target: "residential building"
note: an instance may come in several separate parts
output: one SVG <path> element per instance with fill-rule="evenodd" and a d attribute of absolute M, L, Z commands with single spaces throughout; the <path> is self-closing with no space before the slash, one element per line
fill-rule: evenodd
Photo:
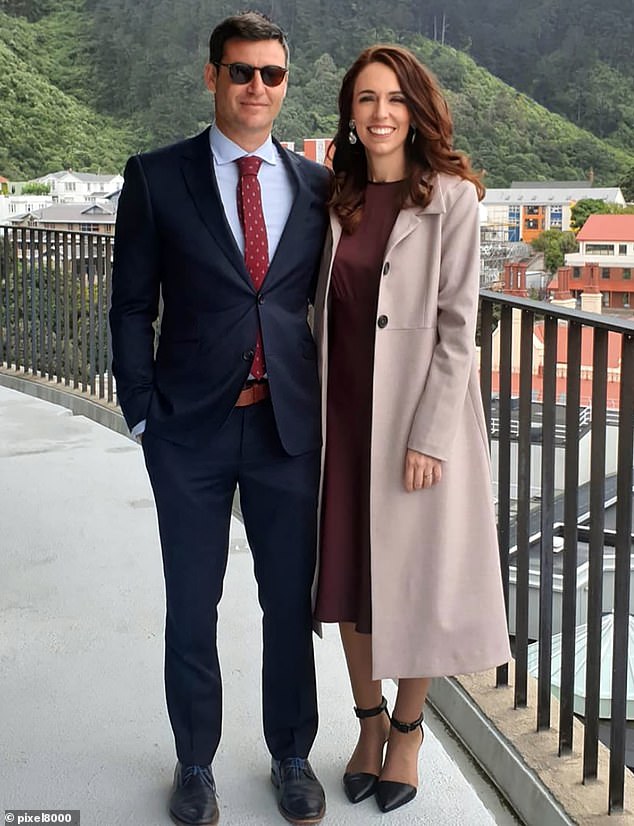
<path fill-rule="evenodd" d="M 601 294 L 601 302 L 604 308 L 628 310 L 634 305 L 634 287 L 632 279 L 632 273 L 634 269 L 634 214 L 594 214 L 589 217 L 577 236 L 580 247 L 579 252 L 566 254 L 565 258 L 566 268 L 560 268 L 556 281 L 548 290 L 568 289 L 574 298 L 578 297 L 582 292 L 593 291 Z M 564 279 L 568 285 L 560 283 Z"/>
<path fill-rule="evenodd" d="M 14 217 L 30 213 L 52 205 L 53 201 L 51 195 L 7 195 L 0 198 L 0 222 L 10 222 Z"/>
<path fill-rule="evenodd" d="M 507 188 L 492 188 L 487 190 L 483 203 L 487 211 L 486 219 L 483 225 L 483 242 L 530 242 L 545 230 L 554 229 L 570 231 L 571 209 L 580 200 L 590 198 L 604 201 L 609 204 L 625 205 L 624 196 L 618 187 L 604 188 L 579 185 L 578 182 L 542 182 L 534 184 L 525 183 Z"/>
<path fill-rule="evenodd" d="M 304 156 L 312 160 L 330 167 L 332 166 L 332 162 L 331 158 L 332 142 L 332 138 L 304 138 L 304 150 L 303 152 Z"/>
<path fill-rule="evenodd" d="M 94 232 L 113 235 L 116 217 L 116 206 L 107 200 L 97 203 L 65 204 L 55 204 L 16 216 L 9 221 L 15 226 L 72 232 Z"/>
<path fill-rule="evenodd" d="M 123 177 L 119 174 L 102 174 L 75 172 L 71 170 L 66 170 L 47 174 L 34 180 L 46 184 L 50 187 L 50 192 L 54 203 L 82 203 L 88 201 L 94 201 L 105 198 L 113 192 L 121 188 L 123 184 Z"/>
<path fill-rule="evenodd" d="M 582 311 L 602 313 L 600 293 L 590 283 L 575 297 L 568 291 L 567 278 L 570 268 L 562 267 L 548 286 L 548 292 L 553 294 L 552 303 L 575 309 L 578 299 Z M 607 397 L 606 401 L 608 409 L 618 410 L 619 405 L 619 392 L 621 376 L 621 359 L 620 340 L 617 334 L 610 332 L 608 338 Z M 543 376 L 545 360 L 545 328 L 543 320 L 536 320 L 533 327 L 532 344 L 532 389 L 533 401 L 541 402 L 543 398 Z M 580 402 L 583 408 L 592 405 L 593 355 L 593 341 L 592 332 L 588 327 L 582 330 L 581 353 Z M 556 400 L 560 403 L 565 403 L 568 359 L 568 326 L 561 322 L 558 328 L 556 358 Z M 528 297 L 527 264 L 523 262 L 505 264 L 504 270 L 504 293 L 520 297 Z M 512 324 L 511 396 L 519 396 L 520 356 L 520 312 L 513 309 Z M 500 386 L 501 331 L 499 325 L 492 337 L 492 386 L 495 392 L 499 392 Z"/>

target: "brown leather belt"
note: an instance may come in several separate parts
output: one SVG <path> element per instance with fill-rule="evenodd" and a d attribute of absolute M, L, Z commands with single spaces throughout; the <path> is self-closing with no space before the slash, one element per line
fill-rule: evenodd
<path fill-rule="evenodd" d="M 247 386 L 241 391 L 235 404 L 236 407 L 243 407 L 255 404 L 269 397 L 270 394 L 268 382 L 255 382 Z"/>

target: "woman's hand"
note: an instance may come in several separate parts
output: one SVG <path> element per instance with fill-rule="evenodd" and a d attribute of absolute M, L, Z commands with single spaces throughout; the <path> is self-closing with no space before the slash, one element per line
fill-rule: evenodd
<path fill-rule="evenodd" d="M 408 449 L 405 457 L 404 480 L 404 484 L 406 491 L 410 492 L 427 488 L 430 488 L 441 480 L 442 476 L 442 461 L 414 450 Z"/>

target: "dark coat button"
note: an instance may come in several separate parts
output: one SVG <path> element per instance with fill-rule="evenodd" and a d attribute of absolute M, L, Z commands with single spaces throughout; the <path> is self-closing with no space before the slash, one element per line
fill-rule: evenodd
<path fill-rule="evenodd" d="M 264 295 L 260 294 L 257 297 L 257 301 L 259 305 L 262 305 L 265 301 Z"/>
<path fill-rule="evenodd" d="M 254 357 L 255 353 L 255 351 L 251 349 L 243 352 L 242 357 L 243 361 L 252 361 Z"/>
<path fill-rule="evenodd" d="M 388 274 L 390 270 L 390 266 L 389 262 L 385 262 L 383 269 L 383 274 L 384 276 Z"/>
<path fill-rule="evenodd" d="M 382 329 L 386 327 L 388 323 L 388 318 L 386 315 L 382 315 L 378 317 L 378 322 L 377 320 L 378 327 Z"/>

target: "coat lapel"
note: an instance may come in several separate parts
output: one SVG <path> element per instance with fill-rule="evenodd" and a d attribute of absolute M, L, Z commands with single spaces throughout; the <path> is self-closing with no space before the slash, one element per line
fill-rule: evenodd
<path fill-rule="evenodd" d="M 213 168 L 209 139 L 209 127 L 204 132 L 193 138 L 187 144 L 183 154 L 182 169 L 188 191 L 200 216 L 215 242 L 222 250 L 239 274 L 252 286 L 252 281 L 226 218 Z"/>
<path fill-rule="evenodd" d="M 440 214 L 446 212 L 445 200 L 438 179 L 434 181 L 434 187 L 431 200 L 427 206 L 423 208 L 415 207 L 406 208 L 401 210 L 398 215 L 387 243 L 384 257 L 389 256 L 395 246 L 417 228 L 427 215 Z"/>
<path fill-rule="evenodd" d="M 425 208 L 413 207 L 401 209 L 398 215 L 387 242 L 384 258 L 391 254 L 394 247 L 418 227 L 427 215 L 446 213 L 444 196 L 438 180 L 436 179 L 430 203 Z M 330 259 L 330 268 L 331 270 L 342 233 L 342 227 L 332 210 L 330 216 L 330 225 L 332 236 L 332 249 Z"/>

